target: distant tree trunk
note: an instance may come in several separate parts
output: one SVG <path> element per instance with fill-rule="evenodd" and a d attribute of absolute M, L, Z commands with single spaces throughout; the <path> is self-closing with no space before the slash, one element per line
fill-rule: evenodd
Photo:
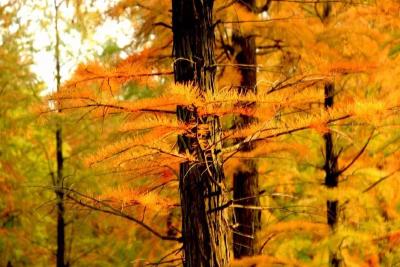
<path fill-rule="evenodd" d="M 56 140 L 56 149 L 57 171 L 56 176 L 53 182 L 54 188 L 55 186 L 57 217 L 57 244 L 56 261 L 57 267 L 65 267 L 65 253 L 66 249 L 65 244 L 65 212 L 64 201 L 65 201 L 63 188 L 63 184 L 64 176 L 63 178 L 64 160 L 62 148 L 63 144 L 62 133 L 62 129 L 61 124 L 57 123 L 55 136 Z M 61 81 L 60 70 L 60 41 L 58 25 L 59 6 L 54 0 L 55 10 L 55 34 L 56 40 L 55 49 L 56 71 L 56 79 L 57 91 L 59 90 Z M 61 112 L 60 108 L 57 112 Z"/>
<path fill-rule="evenodd" d="M 224 199 L 224 192 L 223 185 L 224 177 L 221 160 L 219 155 L 221 143 L 221 128 L 218 117 L 212 116 L 200 116 L 195 106 L 177 106 L 177 116 L 180 121 L 192 125 L 191 131 L 178 137 L 179 153 L 190 153 L 196 158 L 196 162 L 187 162 L 181 163 L 179 180 L 182 214 L 182 230 L 184 254 L 184 266 L 191 267 L 220 267 L 227 266 L 229 262 L 229 249 L 228 245 L 229 229 L 225 210 L 223 209 Z M 172 0 L 172 10 L 174 71 L 175 82 L 184 84 L 197 86 L 203 92 L 214 92 L 216 69 L 214 55 L 214 33 L 212 17 L 213 0 Z"/>
<path fill-rule="evenodd" d="M 338 161 L 338 157 L 335 153 L 334 148 L 334 144 L 332 135 L 331 131 L 329 131 L 323 135 L 325 146 L 325 162 L 324 166 L 325 176 L 325 186 L 328 188 L 334 188 L 338 187 L 339 174 Z M 327 208 L 327 222 L 332 233 L 334 232 L 338 222 L 339 214 L 339 205 L 338 200 L 327 200 L 326 206 Z M 334 103 L 335 86 L 333 82 L 327 82 L 324 87 L 324 106 L 326 110 L 333 107 Z M 322 12 L 318 14 L 322 22 L 326 22 L 328 19 L 332 11 L 331 3 L 322 3 Z M 339 259 L 336 251 L 329 251 L 329 266 L 334 267 L 340 267 L 340 259 Z"/>
<path fill-rule="evenodd" d="M 339 172 L 338 167 L 337 156 L 334 151 L 334 145 L 332 135 L 333 134 L 329 131 L 323 135 L 325 143 L 325 162 L 324 166 L 325 174 L 325 186 L 328 188 L 336 188 L 338 185 L 338 174 Z M 334 231 L 338 222 L 338 200 L 327 200 L 327 222 L 332 232 Z M 333 107 L 334 102 L 334 98 L 335 88 L 333 83 L 326 83 L 324 90 L 325 100 L 324 105 L 326 109 Z M 337 267 L 340 265 L 340 261 L 337 256 L 337 253 L 330 251 L 329 265 L 333 267 Z"/>
<path fill-rule="evenodd" d="M 57 267 L 65 267 L 65 221 L 64 217 L 65 213 L 64 202 L 64 193 L 62 188 L 63 186 L 63 162 L 64 160 L 62 152 L 62 132 L 61 127 L 58 126 L 58 128 L 56 131 L 56 146 L 57 168 L 57 174 L 56 179 L 55 190 L 57 205 L 57 263 Z"/>
<path fill-rule="evenodd" d="M 242 79 L 238 92 L 242 94 L 253 93 L 257 93 L 256 82 L 257 84 L 256 53 L 256 46 L 254 34 L 241 32 L 239 27 L 233 31 L 232 38 L 233 47 L 235 48 L 234 54 L 236 63 L 238 64 Z M 261 224 L 261 210 L 241 208 L 234 208 L 234 222 L 236 226 L 233 233 L 233 249 L 235 258 L 240 258 L 244 256 L 251 256 L 257 254 L 257 232 L 260 228 Z M 233 196 L 235 203 L 245 206 L 260 206 L 259 193 L 259 185 L 257 168 L 255 160 L 248 159 L 241 162 L 242 166 L 236 169 L 233 175 Z M 235 119 L 234 127 L 237 128 L 245 127 L 255 121 L 254 117 L 242 115 Z M 256 0 L 244 0 L 239 2 L 242 6 L 250 11 L 254 11 L 256 7 Z M 242 151 L 250 151 L 253 145 L 249 144 L 242 148 Z M 247 108 L 255 105 L 255 103 L 239 103 Z"/>

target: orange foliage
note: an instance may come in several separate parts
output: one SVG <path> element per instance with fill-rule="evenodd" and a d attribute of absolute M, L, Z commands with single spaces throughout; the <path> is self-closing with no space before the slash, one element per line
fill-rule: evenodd
<path fill-rule="evenodd" d="M 168 1 L 136 1 L 126 0 L 118 3 L 109 13 L 117 17 L 127 10 L 138 27 L 141 47 L 151 47 L 134 54 L 112 67 L 105 67 L 97 62 L 79 66 L 73 78 L 64 85 L 61 91 L 50 97 L 65 110 L 82 108 L 96 118 L 104 118 L 119 114 L 123 119 L 117 127 L 116 138 L 87 159 L 87 165 L 92 166 L 101 163 L 134 184 L 105 192 L 98 197 L 121 208 L 145 206 L 165 214 L 174 205 L 171 199 L 150 191 L 152 186 L 172 182 L 181 162 L 195 160 L 193 155 L 178 152 L 176 141 L 178 135 L 185 133 L 193 138 L 210 132 L 199 119 L 213 116 L 227 118 L 221 143 L 226 173 L 230 175 L 240 166 L 240 158 L 254 158 L 260 163 L 259 170 L 271 175 L 260 182 L 268 194 L 294 196 L 285 202 L 271 197 L 264 201 L 284 206 L 288 203 L 317 209 L 315 222 L 300 212 L 283 210 L 275 211 L 266 209 L 269 215 L 278 222 L 265 225 L 260 241 L 277 234 L 296 236 L 307 232 L 325 250 L 339 239 L 345 240 L 361 229 L 370 227 L 375 232 L 392 225 L 398 214 L 396 207 L 399 197 L 375 190 L 364 190 L 377 180 L 372 174 L 397 170 L 398 162 L 397 143 L 377 146 L 379 135 L 385 133 L 397 141 L 398 108 L 400 101 L 398 74 L 398 63 L 387 59 L 389 45 L 400 25 L 398 18 L 399 2 L 386 0 L 373 4 L 352 5 L 340 2 L 332 3 L 331 17 L 323 19 L 320 4 L 273 1 L 267 18 L 249 11 L 240 4 L 217 1 L 219 10 L 215 14 L 223 28 L 217 35 L 219 42 L 226 41 L 234 31 L 254 34 L 259 48 L 257 71 L 258 78 L 257 93 L 239 94 L 235 89 L 241 82 L 240 72 L 232 63 L 232 56 L 221 43 L 216 43 L 218 85 L 214 91 L 201 95 L 194 85 L 174 85 L 170 77 L 172 60 L 168 57 L 162 61 L 155 58 L 168 53 L 171 39 L 169 27 Z M 322 190 L 324 159 L 322 134 L 332 132 L 335 156 L 339 157 L 338 162 L 340 187 L 332 190 Z M 231 266 L 265 266 L 277 264 L 292 266 L 302 266 L 300 262 L 276 258 L 272 249 L 270 254 L 234 261 Z M 121 93 L 128 82 L 162 89 L 160 96 L 134 100 L 122 99 Z M 323 208 L 327 199 L 339 200 L 342 227 L 330 233 L 327 224 L 318 222 L 326 219 Z M 342 249 L 344 261 L 364 266 L 378 266 L 380 259 L 373 253 L 364 253 L 364 259 L 348 246 Z M 199 116 L 194 122 L 185 124 L 178 122 L 175 114 L 177 106 L 187 106 Z M 324 84 L 328 81 L 335 84 L 334 107 L 327 109 L 324 105 Z M 400 233 L 396 231 L 375 239 L 375 243 L 385 243 L 390 250 L 400 243 Z M 231 115 L 249 116 L 256 119 L 250 126 L 236 128 L 231 126 Z M 375 134 L 367 148 L 359 158 L 355 158 L 372 129 Z M 293 243 L 301 241 L 288 239 L 288 253 L 296 254 Z M 256 147 L 250 151 L 240 151 L 247 142 Z M 218 144 L 200 143 L 202 149 L 206 150 Z M 324 252 L 318 251 L 314 254 L 324 258 Z M 158 40 L 149 41 L 149 37 L 154 34 Z M 362 241 L 356 240 L 352 245 L 356 247 Z M 385 186 L 398 186 L 394 181 Z M 272 156 L 284 154 L 284 159 Z M 248 21 L 242 24 L 234 23 L 242 20 Z M 346 172 L 341 172 L 347 166 Z"/>
<path fill-rule="evenodd" d="M 118 208 L 125 209 L 132 207 L 139 206 L 143 206 L 154 212 L 160 212 L 167 215 L 169 209 L 175 205 L 172 200 L 161 196 L 155 192 L 148 192 L 149 188 L 137 188 L 139 187 L 131 188 L 123 187 L 119 187 L 115 189 L 110 189 L 97 197 L 97 200 L 112 204 Z"/>

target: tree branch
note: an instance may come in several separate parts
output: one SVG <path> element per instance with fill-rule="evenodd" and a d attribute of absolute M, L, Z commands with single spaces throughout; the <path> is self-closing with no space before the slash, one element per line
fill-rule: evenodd
<path fill-rule="evenodd" d="M 337 172 L 338 177 L 340 175 L 352 166 L 364 152 L 366 149 L 369 143 L 372 138 L 374 131 L 372 131 L 372 132 L 364 146 L 362 148 L 349 164 L 345 167 Z"/>
<path fill-rule="evenodd" d="M 153 23 L 153 26 L 161 26 L 172 30 L 172 26 L 163 22 L 155 22 L 157 23 Z"/>
<path fill-rule="evenodd" d="M 361 192 L 364 193 L 365 193 L 371 190 L 382 182 L 389 178 L 393 175 L 400 170 L 400 169 L 398 169 L 396 170 L 391 173 L 387 175 L 382 177 L 373 183 Z"/>
<path fill-rule="evenodd" d="M 140 220 L 135 218 L 130 215 L 118 210 L 107 204 L 94 198 L 87 196 L 72 189 L 66 189 L 71 193 L 73 193 L 85 198 L 93 201 L 109 209 L 103 209 L 87 203 L 74 197 L 70 194 L 65 195 L 73 201 L 78 204 L 87 208 L 88 208 L 105 213 L 121 217 L 130 220 L 144 228 L 154 235 L 158 237 L 163 240 L 182 242 L 182 238 L 167 236 L 161 234 L 157 231 L 155 230 L 151 227 Z"/>

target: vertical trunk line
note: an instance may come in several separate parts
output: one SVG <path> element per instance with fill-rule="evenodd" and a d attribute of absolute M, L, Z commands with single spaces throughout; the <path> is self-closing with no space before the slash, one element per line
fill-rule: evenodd
<path fill-rule="evenodd" d="M 325 176 L 325 185 L 328 189 L 337 188 L 338 186 L 339 173 L 338 164 L 338 156 L 335 154 L 334 147 L 333 137 L 331 131 L 329 131 L 323 135 L 325 146 L 325 162 L 324 166 Z M 327 212 L 327 222 L 332 234 L 335 231 L 338 223 L 339 213 L 339 204 L 338 200 L 331 199 L 333 200 L 327 200 L 326 206 Z M 324 106 L 326 110 L 332 108 L 334 104 L 335 86 L 333 82 L 327 82 L 324 87 Z M 319 14 L 320 18 L 323 23 L 326 23 L 332 11 L 331 3 L 323 3 L 322 14 Z M 339 267 L 341 262 L 337 254 L 337 251 L 329 251 L 329 266 L 334 267 Z"/>
<path fill-rule="evenodd" d="M 234 29 L 232 36 L 232 41 L 234 49 L 236 63 L 240 65 L 239 70 L 241 74 L 242 78 L 238 91 L 241 94 L 256 93 L 257 73 L 256 47 L 255 36 L 250 33 L 243 33 L 238 29 Z M 261 227 L 261 210 L 252 209 L 234 208 L 234 222 L 236 226 L 233 235 L 233 249 L 235 258 L 240 258 L 244 256 L 252 256 L 257 254 L 257 233 Z M 259 181 L 256 160 L 248 159 L 241 162 L 242 166 L 236 169 L 233 175 L 233 198 L 236 203 L 245 206 L 260 206 L 259 191 Z M 234 128 L 239 128 L 247 126 L 255 121 L 255 117 L 241 115 L 235 119 Z M 256 0 L 244 0 L 239 3 L 250 11 L 256 10 Z M 247 102 L 238 104 L 247 108 L 253 108 L 256 104 Z M 250 151 L 254 148 L 249 144 L 244 147 L 241 151 Z"/>
<path fill-rule="evenodd" d="M 60 126 L 56 131 L 56 146 L 57 168 L 57 175 L 56 180 L 55 191 L 57 202 L 57 267 L 65 267 L 65 217 L 64 219 L 65 212 L 64 203 L 63 180 L 63 164 L 64 160 L 62 152 L 62 130 Z"/>
<path fill-rule="evenodd" d="M 334 145 L 332 135 L 333 134 L 329 131 L 323 135 L 325 143 L 325 162 L 324 166 L 325 174 L 325 186 L 328 188 L 338 188 L 338 167 L 337 156 L 334 151 Z M 327 200 L 326 207 L 327 205 L 327 222 L 331 231 L 334 232 L 338 222 L 338 200 Z M 335 88 L 333 83 L 326 83 L 324 89 L 324 94 L 325 98 L 324 105 L 325 109 L 332 108 L 334 104 L 334 98 Z M 337 267 L 340 265 L 340 261 L 338 257 L 336 252 L 329 251 L 329 265 L 333 267 Z"/>
<path fill-rule="evenodd" d="M 223 267 L 229 264 L 228 227 L 225 211 L 217 208 L 222 206 L 224 202 L 224 194 L 223 190 L 224 174 L 222 168 L 222 162 L 219 155 L 221 147 L 221 128 L 218 117 L 212 116 L 200 116 L 195 106 L 177 106 L 177 120 L 191 126 L 191 130 L 177 137 L 179 153 L 184 154 L 188 153 L 194 156 L 195 160 L 184 162 L 180 164 L 179 184 L 182 214 L 182 232 L 184 252 L 184 267 Z M 201 96 L 207 92 L 214 92 L 215 69 L 214 46 L 214 33 L 212 17 L 213 0 L 172 0 L 172 9 L 174 72 L 175 82 L 188 85 L 193 85 L 198 88 Z"/>
<path fill-rule="evenodd" d="M 63 144 L 62 133 L 62 128 L 60 124 L 61 123 L 57 123 L 55 136 L 56 140 L 56 150 L 57 172 L 56 180 L 54 185 L 57 204 L 56 203 L 57 211 L 57 241 L 56 264 L 57 267 L 64 267 L 69 265 L 65 263 L 65 213 L 63 183 L 63 179 L 64 159 L 62 149 Z M 55 0 L 54 0 L 55 10 L 55 40 L 56 38 L 55 49 L 56 73 L 56 81 L 57 91 L 59 91 L 61 82 L 60 65 L 60 41 L 58 25 L 59 6 Z M 58 108 L 57 112 L 61 114 L 61 108 Z"/>

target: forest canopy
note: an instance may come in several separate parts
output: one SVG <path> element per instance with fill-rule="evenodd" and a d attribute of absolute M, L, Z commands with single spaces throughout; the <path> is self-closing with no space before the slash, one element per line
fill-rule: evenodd
<path fill-rule="evenodd" d="M 115 0 L 111 1 L 65 0 L 18 1 L 4 0 L 0 5 L 0 266 L 174 266 L 197 267 L 252 266 L 397 266 L 400 262 L 400 132 L 399 128 L 400 84 L 400 2 L 396 0 L 161 0 Z"/>

